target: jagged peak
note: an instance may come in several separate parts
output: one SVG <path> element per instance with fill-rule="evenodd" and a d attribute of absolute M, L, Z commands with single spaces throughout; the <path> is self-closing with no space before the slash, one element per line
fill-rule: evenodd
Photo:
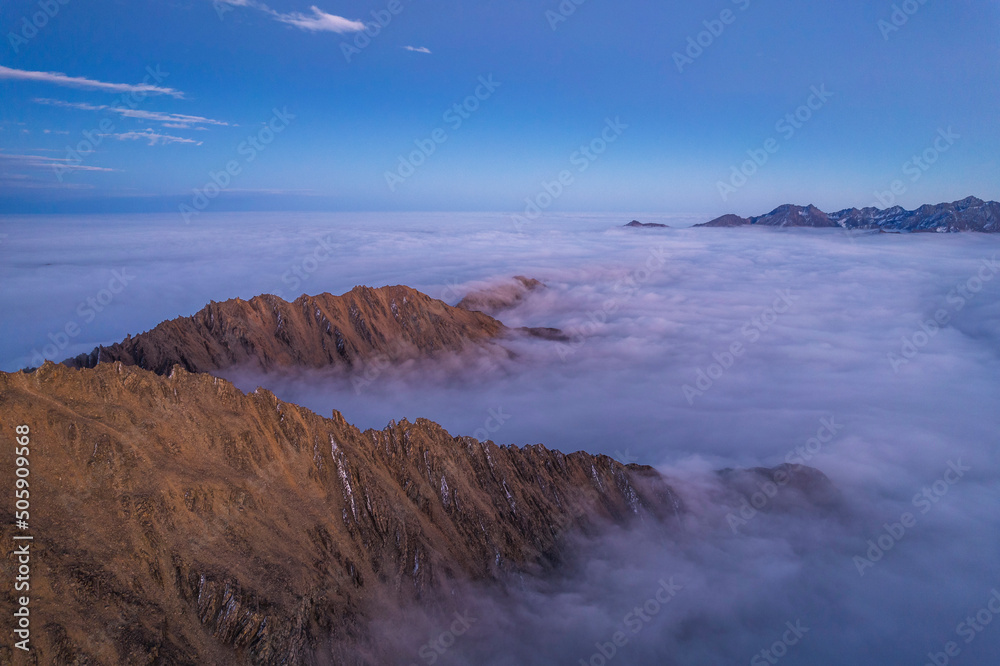
<path fill-rule="evenodd" d="M 246 301 L 239 298 L 210 303 L 195 314 L 164 321 L 149 331 L 63 362 L 69 365 L 88 367 L 115 359 L 163 373 L 176 364 L 198 371 L 214 371 L 245 364 L 267 370 L 275 367 L 301 365 L 315 368 L 352 365 L 374 356 L 402 360 L 462 349 L 469 345 L 485 343 L 503 336 L 507 329 L 498 321 L 485 314 L 454 307 L 404 285 L 376 287 L 358 286 L 339 296 L 323 293 L 314 296 L 303 294 L 290 303 L 273 294 L 261 294 Z"/>

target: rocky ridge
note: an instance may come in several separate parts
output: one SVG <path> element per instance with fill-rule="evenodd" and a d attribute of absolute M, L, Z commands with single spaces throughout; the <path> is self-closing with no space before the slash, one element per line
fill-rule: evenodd
<path fill-rule="evenodd" d="M 272 295 L 261 295 L 248 300 L 236 299 L 210 304 L 194 315 L 166 321 L 148 331 L 63 362 L 70 367 L 95 367 L 98 363 L 120 362 L 164 374 L 177 364 L 191 372 L 210 372 L 242 365 L 266 371 L 284 367 L 324 368 L 334 366 L 348 369 L 375 356 L 390 364 L 495 341 L 508 331 L 500 322 L 483 313 L 453 307 L 406 286 L 389 286 L 376 289 L 360 286 L 338 297 L 327 293 L 311 296 L 303 295 L 291 303 Z"/>
<path fill-rule="evenodd" d="M 446 599 L 451 585 L 460 580 L 500 580 L 512 571 L 542 571 L 558 563 L 564 533 L 639 519 L 667 524 L 685 509 L 674 490 L 653 468 L 621 464 L 604 456 L 553 451 L 541 446 L 507 447 L 451 435 L 430 421 L 391 423 L 386 429 L 361 432 L 336 412 L 328 420 L 260 389 L 246 395 L 224 380 L 175 367 L 164 376 L 118 362 L 81 370 L 48 363 L 33 372 L 0 373 L 0 397 L 7 422 L 31 427 L 32 612 L 41 618 L 32 641 L 38 663 L 143 664 L 252 663 L 256 664 L 387 663 L 375 644 L 366 646 L 373 659 L 357 660 L 357 645 L 365 645 L 367 620 L 380 603 L 402 604 Z M 8 505 L 1 512 L 0 537 L 9 541 L 14 518 Z M 9 586 L 0 593 L 0 614 L 13 613 L 13 592 Z M 12 559 L 3 560 L 4 575 L 14 576 Z M 10 662 L 10 648 L 0 648 L 0 661 Z"/>
<path fill-rule="evenodd" d="M 885 209 L 873 207 L 846 209 L 828 214 L 813 206 L 782 205 L 765 215 L 745 218 L 732 214 L 725 215 L 696 227 L 730 227 L 754 225 L 776 227 L 838 227 L 850 230 L 870 230 L 890 232 L 958 232 L 973 231 L 991 233 L 1000 232 L 1000 202 L 986 202 L 972 196 L 956 202 L 922 206 L 914 211 L 908 211 L 898 206 Z"/>

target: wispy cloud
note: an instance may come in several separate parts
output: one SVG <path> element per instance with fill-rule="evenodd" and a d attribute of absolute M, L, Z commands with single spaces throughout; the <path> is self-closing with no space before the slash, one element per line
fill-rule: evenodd
<path fill-rule="evenodd" d="M 229 126 L 226 122 L 199 116 L 158 112 L 117 106 L 101 105 L 96 105 L 84 103 L 73 103 L 47 98 L 36 98 L 34 102 L 48 105 L 90 111 L 104 111 L 118 114 L 124 117 L 161 123 L 165 126 L 184 129 L 200 125 Z"/>
<path fill-rule="evenodd" d="M 0 151 L 0 158 L 3 162 L 4 166 L 8 165 L 21 168 L 41 169 L 58 167 L 65 170 L 104 172 L 118 171 L 116 169 L 76 164 L 69 158 L 58 158 L 35 155 L 7 154 Z"/>
<path fill-rule="evenodd" d="M 102 134 L 101 137 L 112 137 L 118 140 L 147 140 L 149 146 L 160 145 L 164 145 L 176 143 L 182 143 L 198 145 L 202 145 L 201 141 L 154 132 L 150 127 L 143 132 L 132 131 L 121 133 Z"/>
<path fill-rule="evenodd" d="M 311 32 L 332 32 L 341 34 L 362 31 L 365 27 L 363 22 L 351 20 L 324 12 L 315 6 L 311 6 L 312 16 L 300 13 L 281 14 L 276 12 L 273 14 L 277 20 Z"/>
<path fill-rule="evenodd" d="M 183 98 L 185 94 L 174 89 L 156 86 L 144 83 L 136 84 L 128 84 L 104 82 L 83 77 L 72 77 L 62 73 L 21 70 L 0 66 L 0 79 L 20 80 L 41 82 L 68 87 L 119 93 L 142 93 L 152 95 L 167 95 L 177 98 Z"/>
<path fill-rule="evenodd" d="M 401 48 L 403 48 L 406 50 L 419 53 L 430 54 L 432 53 L 428 48 L 424 47 L 405 46 Z"/>
<path fill-rule="evenodd" d="M 310 6 L 311 14 L 299 12 L 283 13 L 274 10 L 265 4 L 254 0 L 212 0 L 217 5 L 227 5 L 253 8 L 266 13 L 278 21 L 311 32 L 331 32 L 340 34 L 358 32 L 365 30 L 365 24 L 362 22 L 327 13 L 315 6 Z"/>
<path fill-rule="evenodd" d="M 62 183 L 34 178 L 28 178 L 21 174 L 0 174 L 0 194 L 6 191 L 21 190 L 35 191 L 42 190 L 53 190 L 62 192 L 70 190 L 91 190 L 95 189 L 93 185 L 84 183 Z"/>

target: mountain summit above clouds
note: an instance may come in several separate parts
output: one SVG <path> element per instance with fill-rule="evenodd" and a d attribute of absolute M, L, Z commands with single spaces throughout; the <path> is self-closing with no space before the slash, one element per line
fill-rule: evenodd
<path fill-rule="evenodd" d="M 873 207 L 845 209 L 834 213 L 826 213 L 813 206 L 782 205 L 766 215 L 745 218 L 732 214 L 725 215 L 696 227 L 731 227 L 752 225 L 778 227 L 823 227 L 894 232 L 956 232 L 973 231 L 993 233 L 1000 232 L 1000 203 L 992 201 L 986 202 L 972 196 L 956 202 L 922 206 L 914 211 L 908 211 L 898 206 L 882 209 Z"/>
<path fill-rule="evenodd" d="M 291 303 L 271 294 L 211 303 L 196 314 L 167 321 L 146 332 L 63 362 L 70 367 L 94 367 L 99 363 L 119 361 L 166 375 L 175 364 L 193 372 L 210 372 L 237 366 L 255 367 L 265 371 L 286 367 L 324 368 L 334 366 L 346 367 L 378 356 L 392 363 L 448 351 L 459 351 L 467 346 L 489 342 L 508 332 L 504 325 L 486 314 L 453 307 L 406 286 L 358 287 L 338 297 L 327 293 L 311 296 L 303 295 Z"/>
<path fill-rule="evenodd" d="M 30 439 L 41 449 L 31 460 L 32 527 L 39 550 L 32 555 L 32 617 L 45 618 L 31 642 L 38 664 L 352 664 L 412 663 L 417 646 L 390 645 L 372 622 L 413 604 L 442 609 L 449 625 L 466 584 L 481 590 L 523 585 L 522 576 L 555 571 L 576 554 L 572 533 L 596 534 L 608 525 L 653 527 L 665 539 L 674 537 L 691 511 L 672 481 L 648 466 L 622 464 L 606 456 L 579 452 L 566 454 L 538 445 L 519 448 L 454 436 L 428 420 L 392 422 L 385 429 L 360 431 L 336 411 L 327 419 L 261 389 L 245 394 L 223 379 L 173 368 L 167 377 L 117 362 L 77 370 L 48 362 L 32 372 L 0 373 L 0 399 L 9 422 L 31 424 Z M 802 505 L 822 512 L 829 482 L 820 472 L 788 465 L 759 473 L 784 476 L 791 498 L 803 494 Z M 0 593 L 0 613 L 11 618 L 15 599 L 10 588 Z M 15 527 L 9 511 L 0 530 L 8 544 Z"/>
<path fill-rule="evenodd" d="M 116 362 L 78 370 L 48 362 L 32 372 L 0 373 L 0 399 L 11 422 L 31 424 L 31 436 L 46 453 L 32 459 L 32 495 L 45 498 L 32 506 L 32 527 L 44 545 L 32 583 L 32 607 L 46 623 L 32 643 L 41 663 L 302 664 L 347 662 L 341 647 L 368 638 L 362 626 L 381 602 L 396 606 L 422 599 L 445 599 L 458 580 L 499 580 L 507 572 L 524 572 L 533 567 L 551 568 L 559 559 L 564 532 L 607 521 L 621 525 L 637 518 L 661 523 L 679 515 L 684 506 L 665 479 L 649 467 L 621 464 L 605 456 L 553 451 L 542 446 L 508 447 L 452 435 L 428 420 L 394 422 L 381 431 L 359 431 L 336 412 L 326 419 L 260 389 L 246 395 L 225 380 L 174 368 L 167 377 Z M 0 593 L 0 609 L 10 618 L 13 597 Z M 0 527 L 0 535 L 10 540 L 13 516 Z M 327 661 L 313 661 L 311 654 L 324 651 Z M 387 656 L 364 663 L 397 663 Z"/>

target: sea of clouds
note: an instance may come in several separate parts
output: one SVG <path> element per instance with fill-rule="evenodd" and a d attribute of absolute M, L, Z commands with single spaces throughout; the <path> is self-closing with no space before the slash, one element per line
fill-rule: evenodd
<path fill-rule="evenodd" d="M 459 595 L 443 616 L 425 609 L 402 609 L 405 622 L 380 627 L 404 664 L 785 664 L 995 664 L 1000 645 L 1000 552 L 1000 265 L 1000 237 L 984 235 L 852 234 L 835 230 L 691 229 L 689 216 L 640 216 L 641 221 L 671 223 L 672 229 L 621 229 L 634 215 L 547 216 L 517 230 L 508 216 L 483 214 L 206 214 L 192 226 L 173 216 L 41 217 L 0 219 L 0 370 L 13 371 L 47 357 L 58 360 L 151 328 L 164 319 L 194 313 L 210 301 L 274 292 L 290 300 L 302 293 L 342 293 L 357 285 L 406 284 L 454 305 L 466 292 L 521 274 L 548 284 L 499 318 L 509 326 L 555 326 L 570 335 L 570 343 L 513 337 L 501 343 L 509 353 L 470 355 L 372 372 L 363 386 L 320 371 L 264 376 L 228 372 L 242 388 L 266 387 L 324 415 L 336 408 L 359 427 L 383 427 L 391 419 L 427 417 L 452 431 L 519 445 L 539 443 L 566 451 L 582 450 L 657 466 L 674 481 L 690 512 L 667 536 L 650 526 L 610 530 L 578 544 L 579 559 L 557 576 Z M 714 469 L 778 464 L 787 460 L 816 466 L 830 478 L 842 496 L 837 512 L 779 509 L 783 487 L 754 514 L 739 497 L 722 494 Z M 675 593 L 637 613 L 667 581 Z M 452 611 L 476 619 L 457 626 Z"/>

